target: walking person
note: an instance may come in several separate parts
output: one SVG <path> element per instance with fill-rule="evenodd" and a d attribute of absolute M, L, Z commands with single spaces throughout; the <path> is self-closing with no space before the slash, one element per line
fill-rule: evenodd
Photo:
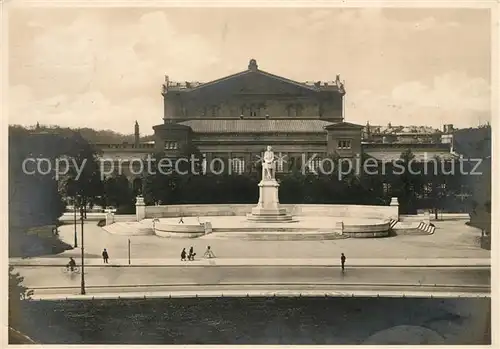
<path fill-rule="evenodd" d="M 179 222 L 179 224 L 184 224 L 183 216 L 181 216 Z"/>
<path fill-rule="evenodd" d="M 204 257 L 207 258 L 215 258 L 215 255 L 211 249 L 210 245 L 209 247 L 208 245 L 207 248 L 204 254 Z"/>
<path fill-rule="evenodd" d="M 181 253 L 181 261 L 186 261 L 186 251 L 184 247 Z"/>
<path fill-rule="evenodd" d="M 107 251 L 106 248 L 105 248 L 102 253 L 103 261 L 105 264 L 109 264 L 108 263 L 109 256 Z"/>
<path fill-rule="evenodd" d="M 191 245 L 188 256 L 188 260 L 193 261 L 194 261 L 194 256 L 195 258 L 196 253 L 194 253 L 194 249 Z"/>
<path fill-rule="evenodd" d="M 344 254 L 345 253 L 341 253 L 341 264 L 342 272 L 344 272 L 345 268 L 345 264 L 346 258 Z"/>

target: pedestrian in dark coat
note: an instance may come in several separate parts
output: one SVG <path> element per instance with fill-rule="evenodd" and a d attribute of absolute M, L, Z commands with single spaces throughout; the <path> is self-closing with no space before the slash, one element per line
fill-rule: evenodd
<path fill-rule="evenodd" d="M 104 249 L 102 253 L 103 261 L 106 264 L 108 264 L 109 257 L 108 253 L 106 249 Z"/>
<path fill-rule="evenodd" d="M 194 249 L 191 245 L 188 256 L 188 260 L 189 260 L 193 261 L 196 254 L 195 252 L 194 254 Z"/>

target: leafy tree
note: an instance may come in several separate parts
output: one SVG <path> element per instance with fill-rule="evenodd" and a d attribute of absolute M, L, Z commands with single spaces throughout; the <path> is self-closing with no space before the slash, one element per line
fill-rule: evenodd
<path fill-rule="evenodd" d="M 9 326 L 15 327 L 19 325 L 21 321 L 21 311 L 22 301 L 29 300 L 35 291 L 29 289 L 22 284 L 24 278 L 17 271 L 15 274 L 13 266 L 9 266 L 9 305 L 8 316 Z"/>
<path fill-rule="evenodd" d="M 9 169 L 9 188 L 9 227 L 14 228 L 28 228 L 38 226 L 54 224 L 61 215 L 64 209 L 64 205 L 57 191 L 57 182 L 53 170 L 55 160 L 61 155 L 63 139 L 57 135 L 38 133 L 19 127 L 9 127 Z M 41 160 L 39 168 L 41 172 L 37 168 L 37 163 Z"/>
<path fill-rule="evenodd" d="M 112 206 L 116 207 L 118 212 L 126 211 L 127 212 L 132 210 L 134 206 L 134 197 L 132 189 L 126 176 L 122 175 L 115 175 L 105 179 L 103 185 L 104 189 L 103 193 L 105 206 Z"/>
<path fill-rule="evenodd" d="M 70 166 L 68 173 L 63 178 L 59 187 L 61 193 L 67 197 L 73 197 L 79 205 L 81 209 L 81 213 L 85 219 L 87 206 L 91 207 L 96 204 L 102 204 L 102 201 L 104 189 L 101 177 L 100 165 L 97 152 L 92 145 L 91 145 L 77 133 L 74 133 L 70 140 L 72 141 L 66 154 L 72 161 L 73 166 Z"/>
<path fill-rule="evenodd" d="M 166 204 L 171 203 L 173 188 L 171 177 L 175 169 L 168 166 L 173 163 L 173 159 L 170 158 L 171 162 L 165 161 L 169 159 L 164 153 L 155 153 L 151 158 L 151 162 L 147 165 L 150 169 L 150 173 L 147 173 L 143 178 L 143 185 L 142 194 L 147 205 L 152 205 L 157 203 Z"/>
<path fill-rule="evenodd" d="M 421 174 L 422 168 L 418 168 L 422 165 L 422 163 L 415 161 L 415 157 L 411 150 L 409 149 L 401 153 L 400 157 L 392 170 L 391 176 L 395 176 L 395 190 L 399 198 L 400 206 L 402 212 L 411 214 L 416 213 L 416 203 L 417 195 L 421 186 Z"/>

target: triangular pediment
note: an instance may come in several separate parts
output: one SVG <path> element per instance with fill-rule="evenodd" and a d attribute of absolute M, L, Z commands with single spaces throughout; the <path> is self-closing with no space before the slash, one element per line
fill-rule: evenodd
<path fill-rule="evenodd" d="M 340 123 L 336 123 L 326 126 L 325 128 L 326 130 L 341 129 L 346 129 L 359 130 L 363 129 L 364 126 L 347 122 L 338 122 Z"/>
<path fill-rule="evenodd" d="M 233 95 L 268 94 L 285 94 L 296 95 L 313 94 L 318 91 L 314 86 L 310 86 L 282 77 L 259 70 L 248 70 L 235 74 L 200 85 L 190 90 L 191 93 L 215 93 L 222 92 Z"/>

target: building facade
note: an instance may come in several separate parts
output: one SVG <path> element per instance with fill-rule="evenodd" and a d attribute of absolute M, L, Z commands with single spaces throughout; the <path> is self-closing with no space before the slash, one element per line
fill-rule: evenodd
<path fill-rule="evenodd" d="M 104 156 L 119 159 L 127 166 L 127 157 L 142 156 L 153 153 L 162 153 L 172 157 L 180 156 L 184 149 L 195 146 L 208 162 L 215 158 L 233 160 L 232 174 L 256 171 L 256 163 L 267 145 L 272 146 L 278 158 L 277 171 L 282 172 L 290 171 L 294 168 L 302 168 L 304 160 L 316 156 L 311 166 L 316 166 L 323 156 L 351 158 L 365 153 L 383 162 L 392 160 L 410 147 L 408 143 L 418 143 L 418 151 L 426 153 L 429 158 L 434 152 L 442 158 L 452 157 L 449 144 L 441 142 L 442 132 L 433 130 L 423 137 L 421 131 L 418 137 L 413 134 L 402 136 L 397 131 L 392 132 L 368 125 L 364 126 L 345 122 L 343 109 L 345 89 L 338 75 L 334 81 L 324 82 L 298 82 L 260 70 L 255 59 L 251 59 L 246 70 L 207 83 L 193 82 L 172 82 L 167 75 L 162 86 L 164 105 L 163 123 L 153 127 L 154 133 L 154 142 L 145 144 L 139 143 L 139 125 L 135 123 L 135 144 L 98 145 Z"/>

